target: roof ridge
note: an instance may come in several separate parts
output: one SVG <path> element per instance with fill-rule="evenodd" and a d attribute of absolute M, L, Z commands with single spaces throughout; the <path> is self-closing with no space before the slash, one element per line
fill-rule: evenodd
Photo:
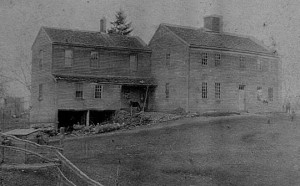
<path fill-rule="evenodd" d="M 184 28 L 198 30 L 200 29 L 197 27 L 187 26 L 174 24 L 166 23 L 162 23 L 159 25 L 168 26 L 180 28 Z"/>
<path fill-rule="evenodd" d="M 42 26 L 42 28 L 54 29 L 59 30 L 71 31 L 86 32 L 93 33 L 97 33 L 104 34 L 99 31 L 84 30 L 79 29 L 63 28 L 56 27 Z"/>

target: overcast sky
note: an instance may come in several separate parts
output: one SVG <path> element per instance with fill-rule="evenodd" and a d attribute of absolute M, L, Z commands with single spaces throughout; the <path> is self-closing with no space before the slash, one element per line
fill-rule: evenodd
<path fill-rule="evenodd" d="M 268 46 L 275 48 L 279 53 L 282 59 L 285 82 L 283 85 L 284 90 L 290 90 L 292 94 L 300 94 L 300 74 L 299 76 L 300 67 L 298 60 L 300 56 L 300 0 L 54 0 L 0 0 L 0 55 L 6 59 L 0 61 L 2 67 L 8 64 L 12 65 L 17 61 L 30 63 L 31 59 L 31 52 L 30 48 L 41 26 L 47 26 L 95 31 L 99 30 L 99 21 L 101 17 L 105 16 L 108 21 L 107 27 L 110 28 L 109 21 L 113 21 L 115 12 L 121 8 L 126 12 L 128 21 L 132 21 L 134 29 L 133 35 L 141 37 L 146 43 L 150 40 L 158 26 L 161 22 L 188 26 L 199 27 L 203 27 L 203 16 L 214 14 L 222 15 L 224 19 L 224 31 L 253 36 L 260 40 Z M 19 96 L 28 95 L 28 92 L 20 86 L 14 85 L 10 89 L 10 93 Z"/>

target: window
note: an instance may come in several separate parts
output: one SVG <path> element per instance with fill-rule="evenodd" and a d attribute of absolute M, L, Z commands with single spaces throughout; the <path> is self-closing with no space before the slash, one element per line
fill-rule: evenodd
<path fill-rule="evenodd" d="M 239 65 L 240 63 L 239 67 L 242 69 L 245 69 L 246 66 L 245 61 L 245 57 L 244 56 L 240 56 L 239 63 L 240 61 Z"/>
<path fill-rule="evenodd" d="M 81 83 L 76 83 L 75 86 L 76 90 L 75 93 L 75 97 L 78 98 L 83 98 L 83 84 Z"/>
<path fill-rule="evenodd" d="M 40 49 L 38 58 L 39 62 L 39 70 L 42 70 L 43 62 L 43 50 L 41 50 Z"/>
<path fill-rule="evenodd" d="M 39 84 L 38 96 L 38 100 L 41 101 L 43 98 L 43 84 Z"/>
<path fill-rule="evenodd" d="M 102 94 L 103 86 L 101 85 L 95 85 L 95 96 L 93 97 L 101 99 L 102 98 Z"/>
<path fill-rule="evenodd" d="M 216 99 L 220 99 L 221 91 L 220 87 L 220 83 L 215 83 L 215 97 Z"/>
<path fill-rule="evenodd" d="M 171 56 L 170 52 L 167 52 L 166 55 L 166 66 L 169 67 L 170 65 L 170 56 Z"/>
<path fill-rule="evenodd" d="M 99 68 L 100 67 L 99 60 L 99 53 L 95 51 L 91 51 L 90 62 L 90 66 L 92 67 Z"/>
<path fill-rule="evenodd" d="M 67 50 L 65 50 L 65 67 L 71 67 L 73 62 L 73 51 L 69 49 Z"/>
<path fill-rule="evenodd" d="M 220 66 L 221 64 L 221 54 L 215 54 L 215 66 Z"/>
<path fill-rule="evenodd" d="M 207 96 L 207 82 L 203 82 L 202 85 L 202 98 L 205 98 L 206 100 Z"/>
<path fill-rule="evenodd" d="M 262 93 L 262 87 L 258 86 L 257 89 L 257 99 L 258 101 L 262 101 L 262 98 L 263 94 L 262 96 L 263 91 Z"/>
<path fill-rule="evenodd" d="M 135 54 L 131 54 L 130 57 L 130 67 L 131 71 L 137 71 L 138 65 L 137 59 L 137 55 Z"/>
<path fill-rule="evenodd" d="M 207 65 L 208 59 L 208 54 L 206 53 L 202 53 L 202 65 Z"/>
<path fill-rule="evenodd" d="M 239 90 L 245 90 L 245 85 L 239 85 Z"/>
<path fill-rule="evenodd" d="M 258 59 L 257 62 L 257 70 L 261 71 L 262 69 L 262 61 Z"/>
<path fill-rule="evenodd" d="M 273 101 L 273 88 L 268 88 L 268 99 L 269 101 Z"/>
<path fill-rule="evenodd" d="M 165 92 L 166 98 L 169 98 L 169 83 L 166 83 L 165 86 Z"/>

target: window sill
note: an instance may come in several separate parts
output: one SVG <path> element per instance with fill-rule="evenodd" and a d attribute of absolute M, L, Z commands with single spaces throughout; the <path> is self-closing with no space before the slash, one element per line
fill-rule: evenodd
<path fill-rule="evenodd" d="M 83 98 L 77 98 L 76 96 L 75 100 L 80 100 L 78 101 L 83 100 L 85 99 Z"/>

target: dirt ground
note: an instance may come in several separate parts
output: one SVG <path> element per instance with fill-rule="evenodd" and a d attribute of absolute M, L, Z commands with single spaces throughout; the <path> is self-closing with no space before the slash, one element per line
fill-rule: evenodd
<path fill-rule="evenodd" d="M 22 170 L 0 170 L 0 186 L 56 186 L 57 184 L 56 179 L 57 181 L 57 179 L 53 171 L 55 170 L 48 170 L 43 169 L 36 171 L 26 170 L 20 171 Z"/>
<path fill-rule="evenodd" d="M 71 161 L 92 178 L 106 185 L 175 185 L 242 186 L 262 185 L 267 186 L 300 185 L 300 116 L 297 116 L 295 121 L 291 121 L 287 115 L 278 113 L 273 115 L 227 117 L 217 119 L 201 121 L 201 118 L 191 118 L 166 124 L 171 126 L 161 128 L 132 131 L 106 135 L 102 135 L 86 138 L 68 140 L 65 144 L 65 154 Z M 270 118 L 270 124 L 267 123 Z"/>

